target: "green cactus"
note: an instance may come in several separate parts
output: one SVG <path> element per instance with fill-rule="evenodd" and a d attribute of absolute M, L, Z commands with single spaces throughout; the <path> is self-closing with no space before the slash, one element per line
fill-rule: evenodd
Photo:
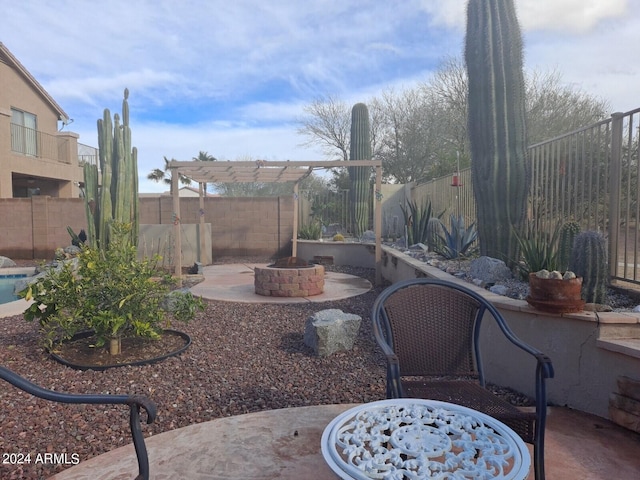
<path fill-rule="evenodd" d="M 370 194 L 370 169 L 367 167 L 349 167 L 348 170 L 350 181 L 350 199 L 352 226 L 353 234 L 358 237 L 362 235 L 368 226 L 369 216 Z M 371 148 L 369 118 L 367 106 L 362 103 L 357 103 L 352 109 L 352 117 L 350 143 L 350 160 L 371 160 Z"/>
<path fill-rule="evenodd" d="M 138 222 L 138 196 L 137 151 L 135 147 L 131 148 L 131 131 L 129 125 L 128 89 L 125 89 L 122 107 L 123 113 L 123 122 L 121 126 L 119 114 L 114 115 L 113 124 L 109 109 L 104 110 L 103 118 L 97 121 L 101 183 L 99 189 L 98 170 L 96 165 L 85 164 L 84 169 L 85 191 L 85 205 L 88 228 L 88 238 L 90 245 L 104 249 L 108 246 L 111 226 L 114 222 L 131 225 L 130 242 L 137 246 Z"/>
<path fill-rule="evenodd" d="M 513 0 L 470 0 L 468 4 L 465 55 L 468 77 L 468 128 L 471 151 L 473 190 L 477 207 L 477 222 L 481 255 L 485 255 L 511 262 L 518 258 L 519 247 L 516 235 L 522 228 L 526 210 L 529 182 L 529 175 L 526 161 L 525 92 L 522 68 L 522 40 Z"/>
<path fill-rule="evenodd" d="M 557 259 L 558 261 L 558 269 L 561 271 L 565 271 L 569 269 L 569 266 L 574 240 L 577 234 L 580 233 L 581 227 L 576 221 L 568 221 L 563 224 L 560 229 L 559 235 Z"/>
<path fill-rule="evenodd" d="M 426 228 L 426 240 L 429 251 L 434 251 L 439 246 L 440 242 L 440 237 L 443 232 L 443 225 L 441 220 L 437 217 L 433 216 L 428 220 Z"/>
<path fill-rule="evenodd" d="M 605 303 L 609 278 L 609 273 L 607 255 L 607 246 L 605 238 L 601 233 L 594 231 L 586 231 L 576 235 L 570 261 L 569 268 L 578 276 L 583 278 L 582 289 L 582 297 L 588 303 Z"/>

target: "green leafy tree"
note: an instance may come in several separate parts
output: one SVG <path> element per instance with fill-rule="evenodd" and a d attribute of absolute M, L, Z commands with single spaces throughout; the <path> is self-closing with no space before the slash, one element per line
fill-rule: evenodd
<path fill-rule="evenodd" d="M 51 268 L 40 278 L 20 293 L 23 298 L 34 301 L 24 313 L 26 321 L 39 320 L 45 346 L 54 349 L 58 342 L 70 339 L 78 332 L 89 330 L 95 331 L 97 348 L 108 345 L 111 354 L 119 354 L 121 338 L 132 337 L 157 338 L 171 317 L 182 322 L 192 319 L 196 311 L 204 308 L 204 303 L 189 293 L 173 292 L 176 307 L 172 311 L 164 305 L 170 290 L 171 276 L 162 274 L 157 269 L 158 257 L 139 260 L 137 256 L 137 248 L 128 241 L 131 228 L 128 224 L 113 223 L 112 238 L 107 248 L 83 247 L 77 262 L 64 262 L 60 268 Z"/>

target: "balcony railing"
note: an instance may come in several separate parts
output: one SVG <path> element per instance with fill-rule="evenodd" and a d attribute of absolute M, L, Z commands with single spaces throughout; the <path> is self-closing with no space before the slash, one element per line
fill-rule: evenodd
<path fill-rule="evenodd" d="M 98 164 L 99 152 L 97 148 L 90 146 L 84 144 L 78 143 L 78 161 L 81 166 L 85 164 Z"/>
<path fill-rule="evenodd" d="M 18 153 L 39 158 L 45 158 L 68 163 L 69 159 L 64 158 L 61 154 L 57 137 L 37 130 L 11 123 L 11 141 L 12 151 Z"/>

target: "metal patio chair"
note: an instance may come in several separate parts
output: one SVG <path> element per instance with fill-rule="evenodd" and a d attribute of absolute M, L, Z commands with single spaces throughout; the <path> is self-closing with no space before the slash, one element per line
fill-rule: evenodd
<path fill-rule="evenodd" d="M 0 367 L 0 378 L 15 386 L 19 389 L 37 397 L 54 402 L 72 404 L 94 404 L 111 405 L 123 404 L 128 406 L 130 410 L 129 421 L 131 434 L 138 463 L 138 474 L 134 480 L 149 480 L 149 460 L 143 434 L 141 429 L 140 410 L 145 409 L 147 418 L 147 423 L 151 424 L 155 419 L 157 414 L 157 406 L 148 398 L 141 395 L 84 394 L 69 394 L 43 388 L 29 381 L 7 368 Z"/>
<path fill-rule="evenodd" d="M 372 309 L 372 316 L 375 339 L 387 357 L 387 377 L 386 390 L 387 398 L 411 397 L 438 400 L 462 405 L 484 413 L 503 422 L 515 431 L 526 442 L 534 445 L 534 467 L 536 480 L 544 480 L 544 438 L 546 418 L 546 379 L 554 376 L 552 362 L 546 355 L 517 338 L 496 308 L 479 294 L 468 288 L 452 282 L 423 278 L 419 278 L 397 283 L 385 289 L 377 298 Z M 535 412 L 524 411 L 499 397 L 486 388 L 479 338 L 483 317 L 493 317 L 500 330 L 512 344 L 535 358 L 536 368 L 532 375 L 535 379 Z"/>

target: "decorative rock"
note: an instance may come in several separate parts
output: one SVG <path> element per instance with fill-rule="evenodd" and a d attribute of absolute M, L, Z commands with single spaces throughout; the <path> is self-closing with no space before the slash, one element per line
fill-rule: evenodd
<path fill-rule="evenodd" d="M 312 347 L 317 356 L 328 356 L 335 352 L 349 350 L 353 347 L 354 342 L 359 330 L 361 322 L 361 317 L 354 314 L 345 313 L 338 309 L 328 309 L 317 312 L 306 320 L 304 338 L 304 342 L 307 346 Z"/>
<path fill-rule="evenodd" d="M 71 245 L 64 248 L 64 252 L 67 256 L 72 257 L 77 255 L 81 253 L 81 248 L 77 246 L 73 245 Z"/>
<path fill-rule="evenodd" d="M 7 257 L 3 256 L 0 256 L 0 268 L 6 268 L 15 267 L 17 266 L 15 262 L 11 259 Z"/>
<path fill-rule="evenodd" d="M 495 294 L 506 296 L 508 292 L 508 288 L 506 286 L 502 285 L 494 285 L 489 288 L 489 291 Z"/>
<path fill-rule="evenodd" d="M 360 239 L 362 243 L 375 243 L 376 239 L 375 233 L 370 230 L 366 230 L 362 235 Z"/>
<path fill-rule="evenodd" d="M 587 311 L 598 312 L 612 312 L 613 310 L 612 306 L 602 304 L 592 303 L 586 303 L 583 308 L 583 310 Z"/>
<path fill-rule="evenodd" d="M 497 259 L 486 256 L 482 256 L 474 260 L 470 264 L 470 274 L 473 278 L 477 278 L 488 284 L 492 284 L 512 278 L 512 273 L 510 270 L 502 260 Z"/>

